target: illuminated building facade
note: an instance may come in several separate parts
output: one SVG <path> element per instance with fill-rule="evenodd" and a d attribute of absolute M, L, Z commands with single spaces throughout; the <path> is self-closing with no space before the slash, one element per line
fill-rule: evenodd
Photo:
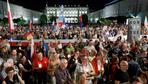
<path fill-rule="evenodd" d="M 77 6 L 73 7 L 65 7 L 67 6 L 63 7 L 63 15 L 65 19 L 65 23 L 78 23 L 79 21 L 79 17 L 84 14 L 88 14 L 88 7 L 75 7 Z M 60 6 L 58 7 L 46 7 L 46 11 L 47 17 L 53 16 L 58 17 L 60 16 Z"/>

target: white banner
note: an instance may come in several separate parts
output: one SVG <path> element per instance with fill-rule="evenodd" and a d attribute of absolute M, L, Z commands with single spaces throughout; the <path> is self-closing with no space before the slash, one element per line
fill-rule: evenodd
<path fill-rule="evenodd" d="M 132 18 L 128 19 L 128 30 L 127 39 L 129 42 L 136 41 L 140 40 L 141 30 L 141 19 L 139 18 Z"/>

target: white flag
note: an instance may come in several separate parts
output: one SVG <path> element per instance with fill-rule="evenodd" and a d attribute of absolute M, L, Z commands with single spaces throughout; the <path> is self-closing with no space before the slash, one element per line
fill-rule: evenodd
<path fill-rule="evenodd" d="M 32 58 L 34 51 L 34 39 L 32 37 L 31 42 L 31 58 Z"/>
<path fill-rule="evenodd" d="M 145 16 L 144 24 L 145 28 L 147 28 L 148 30 L 148 25 L 147 16 Z"/>
<path fill-rule="evenodd" d="M 128 19 L 126 19 L 126 25 L 128 25 Z"/>

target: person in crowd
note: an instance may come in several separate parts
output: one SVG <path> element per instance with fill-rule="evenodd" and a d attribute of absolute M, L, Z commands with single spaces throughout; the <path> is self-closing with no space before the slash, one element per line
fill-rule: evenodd
<path fill-rule="evenodd" d="M 93 59 L 91 63 L 95 72 L 95 74 L 97 81 L 96 79 L 97 83 L 97 84 L 101 84 L 99 83 L 103 84 L 104 80 L 103 81 L 104 69 L 105 59 L 104 61 L 105 56 L 104 56 L 102 51 L 101 51 L 99 52 L 98 52 L 94 59 Z"/>
<path fill-rule="evenodd" d="M 100 49 L 100 42 L 97 40 L 95 40 L 95 45 L 94 45 L 96 50 L 97 50 L 98 53 Z"/>
<path fill-rule="evenodd" d="M 117 57 L 113 57 L 109 65 L 109 79 L 111 83 L 114 83 L 115 78 L 115 74 L 118 70 L 119 68 L 119 64 L 118 66 L 119 62 L 119 58 L 116 56 Z"/>
<path fill-rule="evenodd" d="M 7 46 L 2 46 L 1 48 L 0 55 L 0 59 L 1 57 L 4 61 L 8 61 L 7 60 L 9 57 L 9 53 L 8 55 L 9 52 Z"/>
<path fill-rule="evenodd" d="M 74 48 L 71 42 L 69 42 L 66 48 L 67 59 L 68 57 L 69 59 L 74 51 Z"/>
<path fill-rule="evenodd" d="M 10 58 L 13 59 L 15 65 L 16 64 L 18 63 L 18 59 L 17 50 L 16 49 L 12 49 Z"/>
<path fill-rule="evenodd" d="M 21 76 L 17 73 L 15 71 L 13 67 L 7 67 L 6 70 L 7 76 L 2 83 L 3 84 L 15 84 L 20 83 L 21 84 L 25 84 L 24 81 L 25 80 L 22 80 Z"/>
<path fill-rule="evenodd" d="M 143 48 L 140 52 L 140 56 L 138 60 L 138 62 L 142 70 L 147 71 L 148 71 L 148 51 L 147 50 L 143 50 Z"/>
<path fill-rule="evenodd" d="M 94 44 L 93 40 L 90 40 L 88 46 L 85 47 L 89 52 L 94 51 L 96 54 L 97 51 L 94 46 Z"/>
<path fill-rule="evenodd" d="M 129 75 L 127 71 L 128 69 L 128 62 L 123 60 L 120 62 L 120 68 L 115 74 L 115 84 L 123 84 L 121 83 L 128 84 L 129 82 Z"/>
<path fill-rule="evenodd" d="M 0 72 L 4 71 L 3 70 L 3 65 L 4 61 L 0 56 Z M 3 76 L 2 78 L 2 73 L 0 73 L 0 84 L 2 84 Z"/>
<path fill-rule="evenodd" d="M 58 67 L 59 67 L 60 61 L 59 57 L 54 48 L 50 53 L 49 62 L 48 69 L 49 83 L 51 84 L 55 84 L 56 83 L 55 80 L 55 72 Z"/>
<path fill-rule="evenodd" d="M 35 80 L 34 79 L 35 84 L 46 84 L 47 82 L 47 75 L 48 63 L 48 59 L 45 55 L 44 57 L 42 51 L 38 51 L 37 54 L 33 55 L 35 56 L 33 60 L 33 73 Z"/>
<path fill-rule="evenodd" d="M 20 59 L 19 64 L 19 70 L 23 80 L 24 80 L 26 84 L 31 84 L 32 83 L 31 80 L 32 82 L 31 76 L 32 78 L 32 71 L 31 73 L 32 69 L 32 65 L 31 61 L 26 58 L 26 56 L 22 56 Z"/>
<path fill-rule="evenodd" d="M 19 73 L 19 69 L 18 68 L 15 64 L 13 59 L 9 58 L 8 60 L 7 58 L 7 61 L 3 63 L 3 65 L 1 73 L 2 78 L 5 79 L 7 77 L 6 68 L 9 67 L 13 67 L 14 70 L 18 73 Z"/>
<path fill-rule="evenodd" d="M 78 63 L 75 71 L 75 79 L 77 84 L 92 84 L 92 81 L 94 78 L 95 73 L 93 68 L 91 64 L 88 59 L 88 56 L 85 55 L 81 57 L 81 63 Z"/>
<path fill-rule="evenodd" d="M 56 70 L 55 72 L 56 84 L 73 84 L 73 82 L 69 73 L 67 69 L 68 63 L 67 59 L 63 58 L 60 60 L 60 65 L 59 66 Z"/>
<path fill-rule="evenodd" d="M 74 55 L 72 55 L 68 61 L 68 65 L 67 69 L 68 69 L 70 74 L 73 80 L 74 78 L 74 74 L 78 61 L 79 63 L 79 58 L 80 52 L 76 50 L 74 53 Z"/>
<path fill-rule="evenodd" d="M 129 60 L 128 61 L 128 72 L 130 79 L 131 79 L 136 76 L 137 76 L 137 75 L 139 72 L 141 70 L 139 65 L 138 62 L 134 61 L 133 57 L 131 56 L 133 55 L 128 55 Z"/>
<path fill-rule="evenodd" d="M 138 77 L 144 82 L 141 84 L 148 84 L 148 78 L 146 74 L 146 72 L 142 71 L 140 71 L 137 76 Z"/>
<path fill-rule="evenodd" d="M 131 84 L 143 84 L 143 80 L 142 82 L 141 78 L 137 77 L 133 77 L 135 78 L 132 78 Z"/>

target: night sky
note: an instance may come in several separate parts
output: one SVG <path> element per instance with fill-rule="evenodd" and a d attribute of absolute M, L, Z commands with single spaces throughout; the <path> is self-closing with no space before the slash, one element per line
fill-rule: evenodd
<path fill-rule="evenodd" d="M 23 7 L 39 11 L 43 11 L 45 8 L 46 4 L 48 4 L 48 6 L 53 6 L 58 5 L 56 6 L 61 5 L 77 5 L 84 6 L 88 5 L 88 6 L 90 10 L 91 11 L 95 11 L 104 7 L 106 3 L 108 3 L 114 0 L 9 0 L 9 2 L 15 4 L 23 6 Z M 7 1 L 5 0 L 4 0 L 2 1 Z"/>

